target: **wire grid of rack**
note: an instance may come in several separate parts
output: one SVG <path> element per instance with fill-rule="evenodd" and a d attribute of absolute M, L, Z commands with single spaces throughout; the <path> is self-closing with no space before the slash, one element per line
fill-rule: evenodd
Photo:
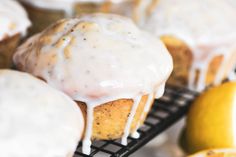
<path fill-rule="evenodd" d="M 75 153 L 74 157 L 93 157 L 91 156 L 98 157 L 126 157 L 133 153 L 140 148 L 150 141 L 156 136 L 165 130 L 185 115 L 191 103 L 198 94 L 197 92 L 191 91 L 185 88 L 181 87 L 177 87 L 168 85 L 166 88 L 164 96 L 160 99 L 156 100 L 155 101 L 151 110 L 149 113 L 147 118 L 142 127 L 137 131 L 141 134 L 139 139 L 135 139 L 131 137 L 128 138 L 128 145 L 126 146 L 120 144 L 120 140 L 102 141 L 94 141 L 91 147 L 91 154 L 87 155 L 83 154 L 81 150 L 81 142 L 79 145 Z"/>

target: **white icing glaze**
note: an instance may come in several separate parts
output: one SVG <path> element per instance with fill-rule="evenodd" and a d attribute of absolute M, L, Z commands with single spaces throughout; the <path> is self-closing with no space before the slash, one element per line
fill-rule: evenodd
<path fill-rule="evenodd" d="M 172 59 L 162 42 L 145 32 L 140 31 L 130 20 L 120 16 L 103 14 L 93 14 L 74 19 L 61 21 L 57 27 L 53 26 L 40 34 L 30 39 L 18 49 L 14 56 L 14 61 L 16 65 L 21 65 L 22 70 L 29 72 L 46 80 L 50 85 L 63 91 L 72 97 L 73 99 L 89 103 L 99 102 L 99 104 L 122 98 L 133 98 L 139 95 L 151 93 L 156 90 L 158 86 L 165 82 L 169 75 L 172 69 Z M 52 32 L 53 27 L 56 32 Z"/>
<path fill-rule="evenodd" d="M 31 24 L 24 9 L 16 1 L 12 0 L 5 0 L 0 2 L 0 22 L 1 26 L 0 33 L 0 40 L 4 39 L 6 37 L 15 35 L 19 33 L 20 34 L 25 35 L 27 29 L 30 25 Z"/>
<path fill-rule="evenodd" d="M 139 125 L 138 124 L 139 127 L 135 128 L 136 129 L 130 136 L 133 138 L 138 139 L 140 136 L 139 132 L 137 131 L 139 128 L 141 126 Z"/>
<path fill-rule="evenodd" d="M 121 144 L 126 145 L 127 145 L 127 137 L 129 136 L 132 122 L 134 118 L 135 114 L 141 100 L 142 96 L 137 96 L 137 97 L 133 99 L 133 103 L 134 102 L 132 106 L 131 110 L 127 119 L 127 120 L 124 131 L 121 141 Z"/>
<path fill-rule="evenodd" d="M 165 83 L 164 83 L 158 87 L 155 94 L 151 94 L 149 95 L 143 111 L 140 117 L 140 119 L 136 127 L 134 132 L 130 135 L 134 138 L 139 138 L 140 135 L 139 134 L 137 131 L 139 128 L 141 124 L 141 121 L 144 120 L 145 116 L 150 109 L 152 104 L 152 102 L 154 98 L 158 99 L 163 96 L 165 87 Z"/>
<path fill-rule="evenodd" d="M 206 69 L 213 58 L 219 55 L 223 55 L 225 62 L 221 64 L 221 66 L 214 83 L 217 84 L 221 82 L 224 77 L 226 69 L 225 67 L 229 58 L 235 53 L 236 47 L 236 11 L 235 7 L 229 3 L 231 1 L 219 0 L 207 0 L 203 2 L 200 1 L 182 0 L 177 1 L 173 0 L 159 0 L 158 4 L 154 12 L 148 17 L 147 16 L 143 23 L 141 22 L 142 27 L 154 33 L 159 36 L 168 35 L 172 35 L 182 40 L 188 44 L 191 49 L 193 53 L 194 59 L 191 69 L 189 77 L 189 87 L 194 89 L 201 90 L 205 89 Z M 200 70 L 200 78 L 198 81 L 196 86 L 194 85 L 195 79 L 196 70 Z"/>
<path fill-rule="evenodd" d="M 160 85 L 157 89 L 155 93 L 155 98 L 158 99 L 162 97 L 164 93 L 165 89 L 164 91 L 165 87 L 165 83 L 164 83 Z"/>
<path fill-rule="evenodd" d="M 94 117 L 93 119 L 94 115 L 93 117 L 94 109 L 94 105 L 88 104 L 87 107 L 87 121 L 86 125 L 87 123 L 86 129 L 85 136 L 83 140 L 83 145 L 82 149 L 83 153 L 89 155 L 91 150 L 90 145 L 91 147 L 91 139 L 92 133 L 93 121 Z"/>
<path fill-rule="evenodd" d="M 146 19 L 152 11 L 151 11 L 153 7 L 155 10 L 155 7 L 157 3 L 158 2 L 155 2 L 159 0 L 133 0 L 135 1 L 133 5 L 134 10 L 132 12 L 133 15 L 132 16 L 135 22 L 139 24 L 141 26 L 143 26 L 144 25 L 146 21 L 145 21 Z"/>
<path fill-rule="evenodd" d="M 68 96 L 52 88 L 42 81 L 37 79 L 30 75 L 25 73 L 7 70 L 0 70 L 0 145 L 0 155 L 6 157 L 72 157 L 82 134 L 84 125 L 84 120 L 81 112 L 76 103 L 71 100 Z"/>
<path fill-rule="evenodd" d="M 30 39 L 18 49 L 14 56 L 14 62 L 23 70 L 31 73 L 45 80 L 52 86 L 68 94 L 75 100 L 85 102 L 88 107 L 87 127 L 84 140 L 83 151 L 88 155 L 90 151 L 89 147 L 91 143 L 90 139 L 92 134 L 93 112 L 93 108 L 104 103 L 124 98 L 136 100 L 138 96 L 155 93 L 158 88 L 164 84 L 169 76 L 172 69 L 172 59 L 162 42 L 149 34 L 138 29 L 132 21 L 126 18 L 117 15 L 101 14 L 93 14 L 91 15 L 85 15 L 79 18 L 61 21 L 47 29 L 43 32 L 35 36 Z M 125 129 L 125 134 L 123 140 L 129 134 L 129 130 Z M 134 104 L 132 114 L 134 114 L 137 106 Z M 130 117 L 128 121 L 132 121 L 132 115 Z M 125 126 L 129 128 L 130 122 Z"/>
<path fill-rule="evenodd" d="M 137 131 L 139 128 L 141 124 L 141 122 L 144 118 L 145 114 L 146 115 L 150 108 L 152 104 L 152 102 L 154 98 L 154 94 L 150 94 L 148 97 L 148 98 L 143 111 L 140 117 L 140 119 L 135 129 L 135 131 L 130 135 L 134 138 L 139 138 L 140 135 L 139 134 Z"/>

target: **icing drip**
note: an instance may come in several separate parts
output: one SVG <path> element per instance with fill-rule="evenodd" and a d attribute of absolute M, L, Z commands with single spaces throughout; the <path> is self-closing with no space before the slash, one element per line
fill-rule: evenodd
<path fill-rule="evenodd" d="M 82 150 L 84 154 L 89 155 L 91 151 L 91 143 L 92 131 L 93 123 L 94 117 L 93 119 L 94 108 L 100 105 L 93 105 L 96 104 L 102 104 L 110 101 L 115 99 L 113 98 L 109 98 L 107 99 L 102 99 L 98 101 L 94 102 L 87 102 L 87 118 L 86 125 L 85 136 L 83 140 L 83 143 Z M 149 94 L 148 98 L 140 118 L 140 120 L 137 125 L 134 132 L 130 135 L 134 138 L 139 138 L 139 134 L 137 131 L 139 128 L 141 124 L 141 120 L 143 120 L 145 115 L 149 110 L 152 104 L 152 100 L 155 98 L 157 99 L 163 96 L 165 87 L 165 82 L 158 87 L 156 91 L 157 91 L 156 94 Z M 132 100 L 134 101 L 134 102 L 128 117 L 127 120 L 124 130 L 123 136 L 122 137 L 121 142 L 123 145 L 127 145 L 127 139 L 130 133 L 130 128 L 135 115 L 139 104 L 141 100 L 142 96 L 138 96 Z"/>
<path fill-rule="evenodd" d="M 236 63 L 233 58 L 236 60 L 235 55 L 233 55 L 235 52 L 236 48 L 236 44 L 230 43 L 232 44 L 226 44 L 225 46 L 221 47 L 221 46 L 211 49 L 207 51 L 203 49 L 199 48 L 192 48 L 192 51 L 194 55 L 194 60 L 192 64 L 190 69 L 188 87 L 193 90 L 201 91 L 205 89 L 206 85 L 206 81 L 208 69 L 211 62 L 214 58 L 218 56 L 222 56 L 222 60 L 220 64 L 215 77 L 212 84 L 216 85 L 220 84 L 223 80 L 225 76 L 229 78 L 231 73 L 233 70 L 232 68 Z M 196 78 L 197 70 L 199 74 L 197 81 Z M 204 58 L 201 57 L 205 56 L 204 57 Z M 202 55 L 197 55 L 200 54 Z"/>
<path fill-rule="evenodd" d="M 74 6 L 73 5 L 69 5 L 69 6 L 64 8 L 64 10 L 66 18 L 69 18 L 74 16 L 74 8 L 73 10 Z"/>
<path fill-rule="evenodd" d="M 219 70 L 216 76 L 215 82 L 213 83 L 218 84 L 220 84 L 221 80 L 223 80 L 225 76 L 227 76 L 229 80 L 236 80 L 236 71 L 235 71 L 236 69 L 236 43 L 235 46 L 233 50 L 235 51 L 231 53 L 235 53 L 235 55 L 232 56 L 229 54 L 224 57 Z M 232 62 L 229 62 L 230 61 Z"/>
<path fill-rule="evenodd" d="M 194 85 L 194 81 L 196 77 L 195 73 L 196 75 L 196 67 L 195 69 L 192 65 L 191 68 L 189 72 L 189 75 L 188 86 L 190 89 L 194 89 L 195 88 Z"/>
<path fill-rule="evenodd" d="M 131 134 L 131 138 L 132 137 L 136 139 L 137 139 L 141 136 L 140 135 L 137 130 L 138 130 L 140 126 L 134 129 L 137 129 Z"/>
<path fill-rule="evenodd" d="M 158 3 L 159 0 L 135 0 L 134 5 L 134 10 L 131 15 L 135 22 L 142 26 L 144 25 L 148 16 L 150 16 L 153 11 L 156 7 Z"/>
<path fill-rule="evenodd" d="M 206 79 L 208 67 L 211 61 L 217 56 L 223 56 L 218 70 L 214 79 L 214 80 L 213 84 L 216 85 L 220 84 L 224 78 L 226 76 L 230 77 L 231 73 L 234 73 L 234 71 L 231 67 L 233 66 L 231 65 L 229 65 L 228 61 L 231 59 L 230 56 L 231 58 L 230 54 L 226 53 L 227 54 L 221 53 L 214 53 L 210 55 L 209 55 L 207 59 L 204 59 L 204 61 L 200 63 L 202 63 L 203 64 L 196 63 L 198 62 L 193 62 L 193 63 L 190 70 L 189 77 L 188 87 L 193 90 L 201 91 L 205 89 L 206 85 Z M 196 78 L 197 70 L 199 73 L 199 75 L 197 81 Z M 226 70 L 229 69 L 231 70 Z"/>
<path fill-rule="evenodd" d="M 150 94 L 148 97 L 148 99 L 144 108 L 144 110 L 141 116 L 141 119 L 144 119 L 144 114 L 148 112 L 152 104 L 152 100 L 154 99 L 154 94 Z"/>
<path fill-rule="evenodd" d="M 205 85 L 205 77 L 207 73 L 207 68 L 203 66 L 199 67 L 195 64 L 193 62 L 193 66 L 192 64 L 189 74 L 189 78 L 188 87 L 193 90 L 196 89 L 194 90 L 200 91 L 204 89 Z M 199 71 L 199 75 L 196 85 L 195 84 L 196 77 L 197 71 Z"/>
<path fill-rule="evenodd" d="M 94 105 L 88 104 L 87 107 L 87 116 L 86 127 L 85 136 L 83 140 L 83 143 L 82 150 L 84 154 L 89 155 L 91 151 L 91 138 L 92 134 L 93 120 Z"/>
<path fill-rule="evenodd" d="M 200 68 L 199 71 L 199 78 L 197 82 L 197 85 L 195 89 L 198 91 L 200 91 L 204 90 L 205 86 L 205 81 L 207 73 L 207 68 Z"/>
<path fill-rule="evenodd" d="M 132 122 L 134 118 L 136 111 L 141 100 L 142 96 L 138 96 L 132 100 L 134 101 L 132 108 L 131 107 L 131 112 L 130 112 L 125 126 L 124 133 L 121 139 L 121 144 L 126 145 L 127 145 L 127 138 L 129 135 L 131 127 Z"/>
<path fill-rule="evenodd" d="M 151 107 L 153 99 L 155 98 L 158 99 L 163 96 L 165 87 L 165 83 L 162 83 L 157 89 L 155 94 L 149 94 L 148 98 L 143 111 L 141 115 L 140 119 L 137 125 L 136 126 L 135 130 L 132 134 L 131 136 L 134 138 L 139 138 L 139 133 L 137 131 L 139 128 L 141 124 L 141 121 L 144 120 L 144 117 L 147 113 Z"/>
<path fill-rule="evenodd" d="M 223 79 L 224 79 L 225 71 L 226 71 L 225 67 L 227 67 L 227 63 L 229 59 L 230 56 L 227 56 L 225 55 L 222 62 L 221 63 L 220 68 L 219 68 L 215 78 L 214 80 L 214 84 L 216 85 L 220 84 Z"/>
<path fill-rule="evenodd" d="M 147 14 L 147 9 L 149 5 L 150 5 L 152 0 L 136 0 L 136 6 L 134 8 L 133 14 L 132 16 L 134 17 L 132 17 L 136 23 L 140 23 L 138 24 L 143 25 L 145 21 Z"/>
<path fill-rule="evenodd" d="M 141 115 L 140 119 L 137 125 L 136 126 L 135 131 L 130 135 L 134 138 L 139 138 L 140 135 L 139 134 L 137 131 L 139 128 L 141 124 L 141 121 L 144 119 L 145 113 L 146 115 L 149 110 L 152 104 L 152 100 L 154 99 L 154 94 L 150 94 L 148 97 L 148 98 L 143 111 Z"/>
<path fill-rule="evenodd" d="M 163 96 L 165 89 L 165 83 L 162 83 L 157 89 L 156 91 L 155 98 L 158 99 Z"/>

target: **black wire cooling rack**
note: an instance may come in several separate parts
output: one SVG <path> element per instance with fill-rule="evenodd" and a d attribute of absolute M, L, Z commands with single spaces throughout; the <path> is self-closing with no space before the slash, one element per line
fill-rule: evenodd
<path fill-rule="evenodd" d="M 144 124 L 138 131 L 140 134 L 140 139 L 135 139 L 131 137 L 128 138 L 128 145 L 124 146 L 120 144 L 120 140 L 102 141 L 94 141 L 91 147 L 91 154 L 87 155 L 83 154 L 81 150 L 81 143 L 78 147 L 75 153 L 74 157 L 126 157 L 133 153 L 141 147 L 150 141 L 156 136 L 165 130 L 185 115 L 190 105 L 193 100 L 197 95 L 197 93 L 189 90 L 185 88 L 172 86 L 168 85 L 166 88 L 164 96 L 161 99 L 155 100 L 154 104 Z"/>

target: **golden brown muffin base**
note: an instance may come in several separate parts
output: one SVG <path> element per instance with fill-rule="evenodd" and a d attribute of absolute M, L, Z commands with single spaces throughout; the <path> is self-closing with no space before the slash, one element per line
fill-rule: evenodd
<path fill-rule="evenodd" d="M 94 110 L 94 119 L 93 124 L 92 139 L 102 140 L 106 140 L 117 139 L 122 137 L 125 126 L 132 107 L 133 105 L 133 100 L 131 99 L 122 99 L 110 102 L 109 102 L 96 107 Z M 142 98 L 137 109 L 137 111 L 131 125 L 131 132 L 136 131 L 134 130 L 140 120 L 140 124 L 144 124 L 143 123 L 146 118 L 147 114 L 146 112 L 145 115 L 143 119 L 140 119 L 147 101 L 148 97 L 147 95 L 146 95 L 142 97 Z M 86 122 L 86 104 L 82 102 L 77 102 L 77 103 L 80 107 L 82 111 Z"/>
<path fill-rule="evenodd" d="M 11 37 L 7 37 L 1 41 L 0 42 L 0 68 L 11 68 L 12 64 L 12 57 L 15 50 L 18 45 L 20 39 L 20 35 L 18 34 L 15 35 Z"/>
<path fill-rule="evenodd" d="M 185 85 L 185 87 L 188 83 L 188 76 L 193 60 L 193 56 L 190 49 L 187 46 L 183 41 L 182 43 L 182 41 L 170 36 L 164 36 L 161 38 L 164 43 L 165 44 L 173 59 L 173 71 L 168 81 L 168 83 L 178 85 Z"/>
<path fill-rule="evenodd" d="M 193 54 L 187 44 L 180 40 L 172 36 L 163 36 L 161 39 L 165 44 L 167 48 L 172 56 L 174 63 L 174 68 L 172 73 L 168 81 L 169 84 L 172 84 L 180 86 L 187 86 L 188 84 L 189 74 L 191 66 L 193 62 Z M 206 86 L 212 85 L 215 79 L 216 75 L 223 60 L 223 56 L 220 55 L 213 58 L 210 63 L 208 67 L 205 67 L 208 69 L 207 72 L 206 76 L 205 81 Z M 195 83 L 197 82 L 199 75 L 199 71 L 196 71 L 196 74 Z M 229 67 L 225 67 L 225 68 L 227 72 L 227 68 L 231 67 L 234 65 L 229 65 Z M 235 57 L 231 57 L 231 60 L 235 59 Z M 228 61 L 231 62 L 233 61 Z"/>

